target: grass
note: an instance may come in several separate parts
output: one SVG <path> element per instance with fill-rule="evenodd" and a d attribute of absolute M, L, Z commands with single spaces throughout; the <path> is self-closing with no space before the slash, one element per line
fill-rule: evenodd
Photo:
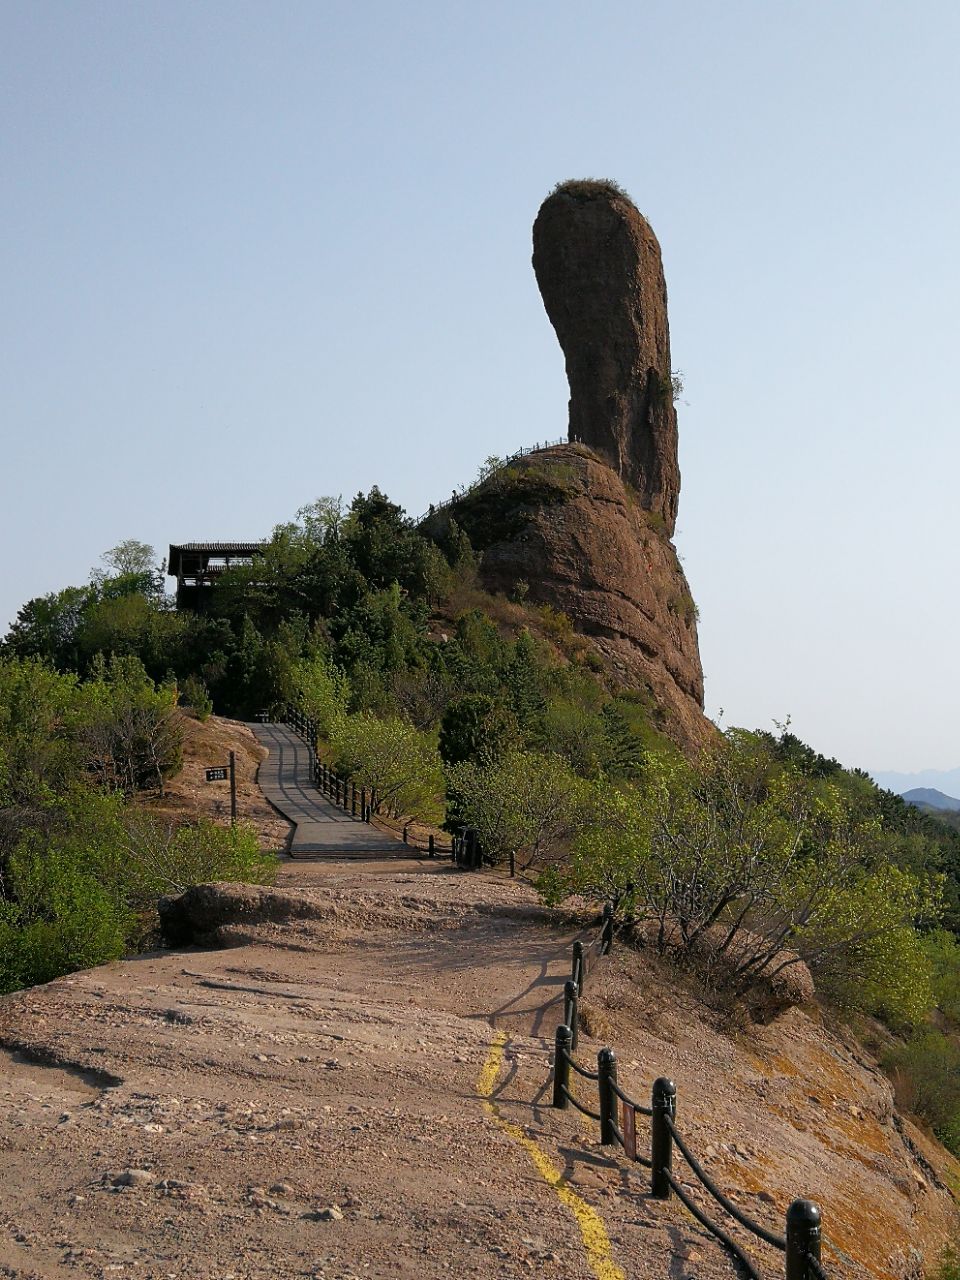
<path fill-rule="evenodd" d="M 627 191 L 615 181 L 610 179 L 570 179 L 558 182 L 552 190 L 550 195 L 564 194 L 579 198 L 591 199 L 600 196 L 618 196 L 633 203 L 632 199 Z"/>

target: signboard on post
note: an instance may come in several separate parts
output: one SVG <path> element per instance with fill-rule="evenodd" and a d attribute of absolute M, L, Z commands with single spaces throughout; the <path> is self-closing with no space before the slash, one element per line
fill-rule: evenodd
<path fill-rule="evenodd" d="M 206 782 L 225 781 L 229 779 L 231 800 L 231 823 L 235 825 L 237 817 L 236 774 L 235 751 L 229 751 L 229 764 L 225 766 L 206 767 L 205 772 Z"/>

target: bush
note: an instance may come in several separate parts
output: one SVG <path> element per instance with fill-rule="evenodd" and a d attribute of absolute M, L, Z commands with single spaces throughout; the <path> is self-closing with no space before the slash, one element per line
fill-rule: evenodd
<path fill-rule="evenodd" d="M 292 676 L 295 700 L 304 713 L 316 722 L 319 734 L 324 737 L 328 735 L 335 718 L 346 712 L 351 696 L 351 687 L 345 671 L 325 656 L 320 655 L 310 658 L 302 658 L 293 665 Z"/>
<path fill-rule="evenodd" d="M 512 751 L 491 763 L 467 761 L 449 766 L 446 771 L 450 807 L 460 822 L 476 830 L 483 851 L 495 864 L 504 861 L 513 850 L 526 868 L 532 866 L 547 852 L 561 849 L 567 845 L 578 825 L 588 787 L 561 759 L 536 753 Z"/>
<path fill-rule="evenodd" d="M 378 809 L 394 815 L 411 814 L 428 821 L 438 821 L 442 813 L 443 776 L 441 763 L 434 739 L 398 717 L 378 718 L 367 711 L 354 715 L 340 716 L 334 721 L 329 739 L 336 766 L 356 783 L 374 789 Z"/>
<path fill-rule="evenodd" d="M 155 686 L 136 657 L 115 658 L 95 664 L 93 678 L 78 688 L 79 715 L 78 734 L 79 744 L 86 754 L 89 769 L 97 784 L 129 794 L 154 785 L 162 795 L 164 779 L 180 768 L 182 761 L 183 729 L 182 715 L 176 709 L 176 691 L 172 685 Z"/>
<path fill-rule="evenodd" d="M 892 1050 L 885 1056 L 884 1065 L 893 1073 L 899 1102 L 902 1106 L 927 1120 L 940 1140 L 956 1155 L 960 1155 L 960 1045 L 934 1028 L 925 1028 L 906 1043 Z"/>
<path fill-rule="evenodd" d="M 551 191 L 550 195 L 565 194 L 579 198 L 590 199 L 599 196 L 618 196 L 632 202 L 630 197 L 623 187 L 613 180 L 609 179 L 571 179 L 558 182 Z"/>
<path fill-rule="evenodd" d="M 122 838 L 125 860 L 123 871 L 123 895 L 136 919 L 136 926 L 143 937 L 153 931 L 156 922 L 155 907 L 159 897 L 183 892 L 192 885 L 220 881 L 235 881 L 260 884 L 273 882 L 277 863 L 272 854 L 261 850 L 256 829 L 242 822 L 225 827 L 203 818 L 193 825 L 177 826 L 165 823 L 142 811 L 133 811 L 125 815 Z"/>
<path fill-rule="evenodd" d="M 197 676 L 189 675 L 183 682 L 180 688 L 180 700 L 181 704 L 191 709 L 199 721 L 204 722 L 208 720 L 213 710 L 213 704 L 206 686 L 202 679 Z"/>
<path fill-rule="evenodd" d="M 190 827 L 171 827 L 144 811 L 127 808 L 119 795 L 102 795 L 77 788 L 49 813 L 49 822 L 24 834 L 9 860 L 4 887 L 6 900 L 0 901 L 0 990 L 7 991 L 42 982 L 71 971 L 116 959 L 152 939 L 156 931 L 156 901 L 161 895 L 185 890 L 189 885 L 223 879 L 262 883 L 270 878 L 276 863 L 272 855 L 260 851 L 256 831 L 244 825 L 223 828 L 206 819 Z"/>
<path fill-rule="evenodd" d="M 602 782 L 596 787 L 567 872 L 543 887 L 552 898 L 576 892 L 612 900 L 632 919 L 658 922 L 658 947 L 693 960 L 706 937 L 720 932 L 720 951 L 735 959 L 724 979 L 733 990 L 747 990 L 760 972 L 771 978 L 801 957 L 808 963 L 821 989 L 841 1006 L 878 1012 L 900 1024 L 921 1021 L 933 1003 L 930 971 L 914 923 L 936 917 L 939 884 L 883 861 L 878 824 L 857 817 L 833 783 L 807 780 L 796 768 L 775 762 L 762 738 L 732 730 L 694 764 L 652 753 L 645 755 L 639 782 L 616 789 Z"/>

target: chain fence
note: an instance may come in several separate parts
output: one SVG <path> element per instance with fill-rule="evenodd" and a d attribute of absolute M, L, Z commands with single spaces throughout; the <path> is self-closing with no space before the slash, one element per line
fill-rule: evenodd
<path fill-rule="evenodd" d="M 600 1145 L 621 1147 L 626 1158 L 650 1171 L 650 1194 L 654 1199 L 667 1200 L 674 1194 L 697 1221 L 720 1242 L 751 1280 L 762 1280 L 761 1273 L 747 1252 L 695 1199 L 674 1172 L 674 1156 L 679 1155 L 699 1185 L 742 1228 L 785 1255 L 784 1280 L 831 1280 L 821 1261 L 822 1228 L 820 1208 L 812 1201 L 800 1198 L 791 1203 L 785 1214 L 785 1233 L 781 1235 L 748 1216 L 719 1187 L 692 1150 L 677 1124 L 677 1087 L 671 1079 L 661 1076 L 652 1083 L 649 1107 L 627 1093 L 618 1082 L 616 1053 L 607 1046 L 598 1051 L 596 1072 L 580 1064 L 574 1056 L 579 1042 L 579 1004 L 587 977 L 595 960 L 611 953 L 614 935 L 613 906 L 605 905 L 599 934 L 587 947 L 580 939 L 573 943 L 571 976 L 564 984 L 564 1022 L 555 1030 L 552 1103 L 558 1110 L 573 1108 L 599 1125 Z M 597 1109 L 577 1097 L 572 1086 L 573 1076 L 596 1087 Z M 638 1149 L 638 1117 L 649 1122 L 649 1154 Z"/>

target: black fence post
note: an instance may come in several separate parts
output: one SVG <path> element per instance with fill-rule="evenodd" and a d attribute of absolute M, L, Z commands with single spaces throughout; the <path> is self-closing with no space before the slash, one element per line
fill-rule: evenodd
<path fill-rule="evenodd" d="M 809 1265 L 810 1258 L 819 1263 L 821 1258 L 821 1216 L 819 1208 L 813 1201 L 798 1199 L 791 1203 L 786 1214 L 786 1280 L 814 1280 L 815 1273 Z"/>
<path fill-rule="evenodd" d="M 403 827 L 402 840 L 405 845 L 409 843 L 408 834 L 409 824 L 405 823 Z"/>
<path fill-rule="evenodd" d="M 356 817 L 357 815 L 357 791 L 355 783 L 352 783 L 351 798 L 351 816 Z"/>
<path fill-rule="evenodd" d="M 651 1150 L 652 1176 L 651 1193 L 654 1198 L 668 1200 L 671 1190 L 668 1176 L 672 1171 L 673 1139 L 667 1120 L 672 1121 L 676 1113 L 676 1087 L 672 1080 L 661 1076 L 654 1082 L 652 1090 Z"/>
<path fill-rule="evenodd" d="M 511 878 L 514 878 L 516 873 L 516 851 L 511 848 L 509 856 L 509 873 Z"/>
<path fill-rule="evenodd" d="M 570 1072 L 571 1032 L 569 1027 L 562 1025 L 557 1028 L 555 1039 L 553 1106 L 559 1109 L 567 1109 L 569 1104 L 565 1091 L 569 1089 Z"/>
<path fill-rule="evenodd" d="M 582 995 L 583 991 L 585 976 L 585 956 L 583 943 L 578 940 L 573 943 L 573 957 L 572 976 L 577 985 L 578 995 Z"/>
<path fill-rule="evenodd" d="M 612 949 L 613 935 L 613 922 L 614 910 L 612 904 L 608 902 L 604 905 L 603 912 L 603 920 L 601 932 L 601 946 L 600 951 L 601 955 L 608 955 Z"/>
<path fill-rule="evenodd" d="M 614 1128 L 616 1121 L 617 1098 L 613 1088 L 617 1083 L 617 1061 L 615 1052 L 607 1046 L 598 1052 L 598 1081 L 600 1120 L 600 1140 L 602 1145 L 609 1145 L 615 1142 Z"/>
<path fill-rule="evenodd" d="M 435 858 L 435 838 L 432 832 L 428 837 L 428 855 L 431 859 Z"/>
<path fill-rule="evenodd" d="M 570 1047 L 574 1051 L 578 1045 L 578 1031 L 579 1015 L 578 1004 L 579 994 L 576 982 L 571 979 L 565 982 L 564 989 L 564 1024 L 569 1028 L 571 1035 Z"/>

